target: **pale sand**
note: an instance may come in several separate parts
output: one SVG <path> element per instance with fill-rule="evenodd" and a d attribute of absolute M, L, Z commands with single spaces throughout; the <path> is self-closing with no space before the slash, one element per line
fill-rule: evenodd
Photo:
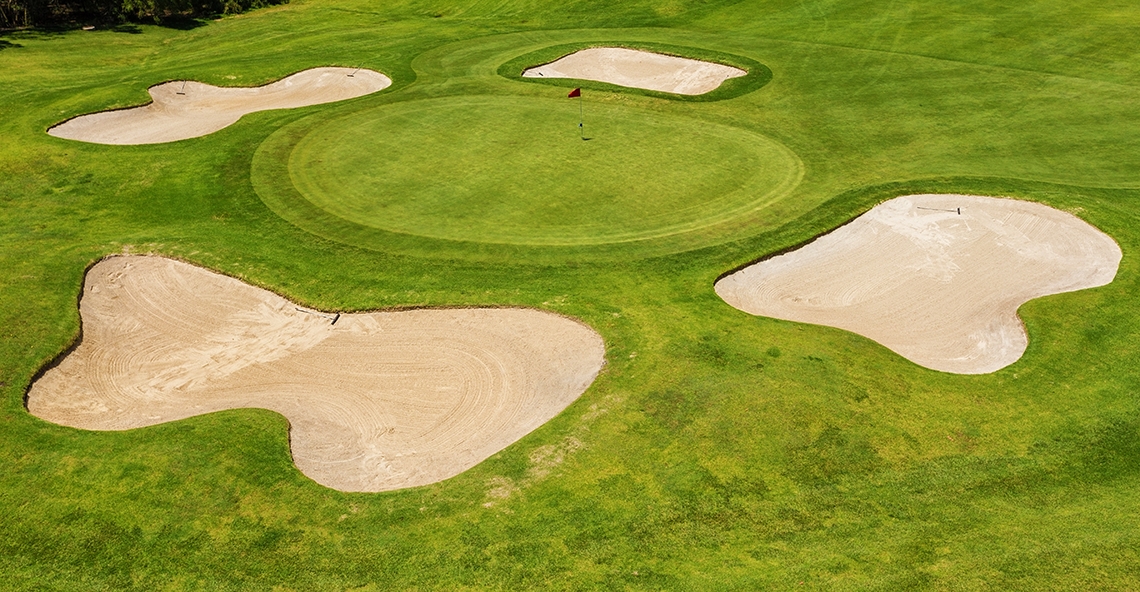
<path fill-rule="evenodd" d="M 147 105 L 128 109 L 99 112 L 74 118 L 49 129 L 47 133 L 57 137 L 101 144 L 128 145 L 163 143 L 203 136 L 220 130 L 238 121 L 243 115 L 258 111 L 293 108 L 344 100 L 377 92 L 391 85 L 391 80 L 381 73 L 364 69 L 321 67 L 303 71 L 262 87 L 219 87 L 191 81 L 176 81 L 159 84 L 149 89 L 153 102 Z"/>
<path fill-rule="evenodd" d="M 31 386 L 26 403 L 31 414 L 56 423 L 90 430 L 126 430 L 226 409 L 263 408 L 282 413 L 291 425 L 291 449 L 297 468 L 318 483 L 338 490 L 376 492 L 433 483 L 463 472 L 542 425 L 579 397 L 593 381 L 604 363 L 604 343 L 598 334 L 583 324 L 552 313 L 525 309 L 460 309 L 344 314 L 332 325 L 330 318 L 301 311 L 286 299 L 232 278 L 160 257 L 118 256 L 97 263 L 88 273 L 80 305 L 82 340 L 78 346 Z"/>
<path fill-rule="evenodd" d="M 1029 340 L 1016 311 L 1023 302 L 1043 296 L 1105 285 L 1113 280 L 1123 253 L 1112 238 L 1075 216 L 1041 204 L 1011 199 L 956 195 L 917 195 L 896 198 L 881 204 L 850 223 L 797 250 L 757 263 L 718 281 L 714 289 L 729 305 L 752 314 L 841 328 L 871 338 L 919 365 L 947 372 L 971 374 L 991 373 L 1020 359 Z"/>
<path fill-rule="evenodd" d="M 704 94 L 719 87 L 725 80 L 746 75 L 747 71 L 726 65 L 630 49 L 597 47 L 581 50 L 544 65 L 529 68 L 521 74 L 526 77 L 571 78 L 604 82 L 629 87 L 688 95 Z"/>

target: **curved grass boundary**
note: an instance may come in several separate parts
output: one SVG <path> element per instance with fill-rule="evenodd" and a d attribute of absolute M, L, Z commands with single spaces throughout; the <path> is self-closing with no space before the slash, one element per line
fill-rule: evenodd
<path fill-rule="evenodd" d="M 295 145 L 289 164 L 291 183 L 315 205 L 335 215 L 369 227 L 432 238 L 539 246 L 598 245 L 661 238 L 712 226 L 746 214 L 793 185 L 800 172 L 797 159 L 784 145 L 751 131 L 682 116 L 616 105 L 595 106 L 592 115 L 600 136 L 589 142 L 580 142 L 570 120 L 577 110 L 559 98 L 464 96 L 388 105 L 331 121 L 316 128 Z"/>
<path fill-rule="evenodd" d="M 677 101 L 694 102 L 720 101 L 735 98 L 758 90 L 770 82 L 773 76 L 772 70 L 758 61 L 738 55 L 703 48 L 648 42 L 615 41 L 611 42 L 591 41 L 550 46 L 518 56 L 502 64 L 497 71 L 500 76 L 513 80 L 571 88 L 635 94 Z M 713 62 L 740 68 L 747 72 L 746 76 L 728 79 L 711 92 L 698 95 L 684 95 L 636 88 L 601 82 L 571 78 L 531 78 L 521 76 L 525 69 L 550 63 L 574 52 L 595 47 L 616 47 L 648 51 L 672 56 Z"/>
<path fill-rule="evenodd" d="M 670 230 L 667 234 L 596 243 L 547 245 L 537 244 L 515 244 L 431 237 L 383 229 L 356 223 L 332 214 L 313 204 L 294 186 L 289 164 L 295 148 L 318 126 L 328 122 L 328 117 L 310 117 L 298 121 L 272 134 L 256 151 L 251 166 L 251 182 L 261 200 L 275 213 L 299 228 L 326 239 L 371 250 L 427 257 L 475 260 L 528 260 L 539 264 L 585 260 L 635 259 L 692 250 L 733 240 L 746 230 L 759 211 L 791 195 L 804 176 L 804 165 L 797 155 L 778 141 L 748 130 L 739 131 L 763 138 L 785 153 L 789 159 L 790 173 L 780 184 L 768 190 L 754 201 L 723 216 L 717 216 L 706 224 Z M 357 111 L 340 115 L 336 119 L 352 117 Z"/>

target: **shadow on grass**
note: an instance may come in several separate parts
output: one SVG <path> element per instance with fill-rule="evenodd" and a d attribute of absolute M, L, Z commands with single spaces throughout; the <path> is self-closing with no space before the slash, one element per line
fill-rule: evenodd
<path fill-rule="evenodd" d="M 169 29 L 182 30 L 182 31 L 195 29 L 207 25 L 210 19 L 185 15 L 174 15 L 156 19 L 153 23 L 154 25 Z"/>
<path fill-rule="evenodd" d="M 0 36 L 14 40 L 42 40 L 56 38 L 66 34 L 83 30 L 106 31 L 133 35 L 143 33 L 142 24 L 183 31 L 195 29 L 207 25 L 210 19 L 206 17 L 195 17 L 187 15 L 170 15 L 164 17 L 132 22 L 109 22 L 96 20 L 92 23 L 77 21 L 50 23 L 19 29 L 0 31 Z M 21 48 L 20 44 L 0 38 L 0 50 L 12 47 Z"/>
<path fill-rule="evenodd" d="M 3 33 L 3 36 L 9 39 L 20 40 L 39 40 L 55 38 L 74 30 L 78 29 L 80 25 L 72 23 L 73 24 L 54 24 L 10 30 Z M 18 44 L 11 44 L 18 47 Z"/>

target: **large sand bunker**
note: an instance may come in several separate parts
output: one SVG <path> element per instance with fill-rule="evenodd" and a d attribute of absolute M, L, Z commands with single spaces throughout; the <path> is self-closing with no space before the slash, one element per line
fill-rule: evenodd
<path fill-rule="evenodd" d="M 546 64 L 527 69 L 521 75 L 526 77 L 571 78 L 603 82 L 629 87 L 687 95 L 697 95 L 709 92 L 720 86 L 725 80 L 746 75 L 746 70 L 720 64 L 632 49 L 608 47 L 596 47 L 578 51 Z"/>
<path fill-rule="evenodd" d="M 955 195 L 917 195 L 896 198 L 881 204 L 846 225 L 798 250 L 754 264 L 715 283 L 716 292 L 729 304 L 747 313 L 841 328 L 871 338 L 919 365 L 942 371 L 967 374 L 991 373 L 1016 361 L 1025 351 L 1028 339 L 1016 311 L 1022 303 L 1038 297 L 1104 285 L 1113 280 L 1123 254 L 1113 239 L 1073 215 L 1036 203 L 1011 199 Z"/>
<path fill-rule="evenodd" d="M 147 426 L 220 410 L 257 407 L 282 413 L 290 422 L 293 459 L 302 472 L 323 485 L 344 491 L 381 491 L 433 483 L 461 473 L 550 420 L 583 393 L 603 366 L 605 348 L 599 335 L 582 324 L 551 313 L 524 309 L 455 309 L 332 315 L 303 311 L 285 299 L 232 278 L 160 257 L 124 256 L 106 259 L 89 270 L 80 304 L 82 343 L 32 385 L 26 402 L 31 413 L 52 422 L 91 430 L 119 430 Z"/>
<path fill-rule="evenodd" d="M 245 114 L 265 110 L 295 108 L 349 99 L 376 92 L 391 85 L 391 79 L 372 70 L 329 67 L 322 67 L 303 71 L 262 87 L 217 87 L 193 81 L 176 81 L 160 84 L 148 89 L 154 102 L 140 107 L 95 113 L 76 117 L 49 129 L 48 134 L 58 137 L 102 144 L 127 145 L 162 143 L 202 136 L 215 132 L 235 123 Z"/>

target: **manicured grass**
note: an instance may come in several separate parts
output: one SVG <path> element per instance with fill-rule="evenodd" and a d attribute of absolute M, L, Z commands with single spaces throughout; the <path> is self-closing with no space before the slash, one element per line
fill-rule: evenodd
<path fill-rule="evenodd" d="M 579 107 L 576 100 L 467 96 L 383 105 L 354 113 L 316 127 L 297 142 L 287 159 L 288 175 L 261 175 L 255 189 L 273 201 L 275 211 L 305 227 L 312 218 L 304 213 L 312 205 L 342 220 L 375 229 L 440 239 L 530 245 L 576 245 L 635 241 L 680 234 L 750 214 L 789 194 L 802 175 L 799 159 L 778 143 L 747 131 L 688 118 L 606 104 L 590 106 L 586 141 L 579 135 Z M 378 235 L 366 244 L 385 249 L 384 235 Z M 352 233 L 343 239 L 350 244 L 363 243 Z M 275 151 L 265 151 L 267 160 L 280 157 Z M 289 198 L 305 200 L 308 204 L 292 205 Z M 678 236 L 672 243 L 694 244 Z"/>
<path fill-rule="evenodd" d="M 1140 246 L 1140 120 L 1134 116 L 1140 94 L 1139 9 L 1128 3 L 859 2 L 508 2 L 311 0 L 216 21 L 188 31 L 141 27 L 141 32 L 24 32 L 0 35 L 0 247 L 0 588 L 49 590 L 154 589 L 678 589 L 954 590 L 1137 589 L 1140 570 L 1140 424 L 1136 246 Z M 284 419 L 259 409 L 225 412 L 129 432 L 89 433 L 39 421 L 22 404 L 34 373 L 78 337 L 76 302 L 86 264 L 124 249 L 178 256 L 260 284 L 310 306 L 341 310 L 430 305 L 524 305 L 557 311 L 585 320 L 606 338 L 608 366 L 590 390 L 561 416 L 471 471 L 434 486 L 374 495 L 340 493 L 313 484 L 291 465 Z M 927 191 L 1020 196 L 1074 212 L 1119 240 L 1125 256 L 1116 280 L 1103 288 L 1031 301 L 1021 309 L 1031 340 L 1022 360 L 990 376 L 954 376 L 921 369 L 868 340 L 841 331 L 747 316 L 723 304 L 711 290 L 716 276 L 755 258 L 803 242 L 898 194 Z M 771 82 L 733 98 L 695 103 L 602 87 L 589 90 L 587 107 L 613 115 L 622 134 L 725 130 L 691 145 L 641 146 L 640 156 L 598 142 L 610 184 L 623 158 L 679 175 L 677 194 L 634 185 L 641 199 L 567 191 L 561 198 L 608 206 L 592 221 L 525 190 L 465 226 L 432 214 L 452 206 L 442 193 L 414 202 L 438 151 L 458 157 L 464 146 L 573 179 L 575 105 L 559 87 L 500 76 L 504 63 L 568 44 L 617 42 L 686 48 L 756 61 L 772 70 Z M 258 84 L 318 65 L 365 66 L 393 76 L 392 89 L 345 103 L 254 114 L 211 136 L 164 145 L 113 148 L 51 138 L 45 128 L 75 114 L 146 101 L 146 86 L 183 77 L 215 84 Z M 798 185 L 751 213 L 721 220 L 716 208 L 693 204 L 712 226 L 674 211 L 693 191 L 751 182 L 747 171 L 699 177 L 766 148 L 764 137 L 785 147 L 803 166 Z M 373 198 L 403 210 L 399 225 L 381 216 L 351 223 L 288 193 L 295 176 L 339 172 L 366 186 L 385 174 L 404 175 L 400 193 L 357 196 L 355 217 Z M 294 165 L 320 158 L 299 150 L 354 120 L 378 133 L 353 139 L 370 150 L 414 137 L 418 125 L 442 134 L 421 161 L 398 164 L 325 141 L 364 163 L 355 169 Z M 571 141 L 539 152 L 510 129 L 566 118 Z M 482 135 L 446 126 L 477 121 L 489 104 L 517 114 Z M 487 203 L 494 178 L 512 172 L 488 168 L 454 205 Z M 656 192 L 671 200 L 666 223 L 646 227 L 637 212 Z M 473 108 L 393 123 L 393 114 L 468 101 Z M 577 225 L 571 246 L 550 245 L 555 220 Z M 623 232 L 660 232 L 682 222 L 692 229 L 615 243 Z M 516 225 L 527 244 L 493 243 L 506 224 Z M 719 147 L 727 156 L 703 163 L 682 156 Z M 529 150 L 515 152 L 499 143 L 515 140 Z"/>

